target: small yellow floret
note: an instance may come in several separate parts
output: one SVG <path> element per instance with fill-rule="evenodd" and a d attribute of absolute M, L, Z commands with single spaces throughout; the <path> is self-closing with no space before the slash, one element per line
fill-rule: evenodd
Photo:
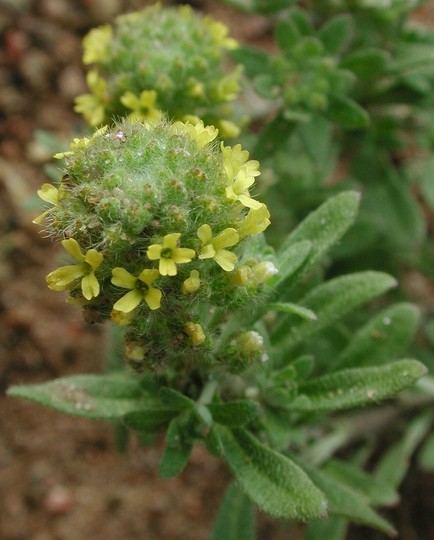
<path fill-rule="evenodd" d="M 200 324 L 194 323 L 190 321 L 184 324 L 183 330 L 190 338 L 193 346 L 197 346 L 203 343 L 206 339 L 204 332 Z"/>
<path fill-rule="evenodd" d="M 191 249 L 177 247 L 178 242 L 181 235 L 180 233 L 171 233 L 163 238 L 162 244 L 154 244 L 150 246 L 147 251 L 147 255 L 150 260 L 159 260 L 159 273 L 163 276 L 173 276 L 177 274 L 177 264 L 183 264 L 191 262 L 195 255 L 195 251 Z"/>

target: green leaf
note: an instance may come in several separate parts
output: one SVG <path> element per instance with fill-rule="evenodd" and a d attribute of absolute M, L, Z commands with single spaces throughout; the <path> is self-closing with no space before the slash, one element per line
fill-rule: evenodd
<path fill-rule="evenodd" d="M 303 319 L 311 321 L 316 321 L 317 317 L 313 311 L 298 304 L 290 303 L 277 302 L 275 303 L 266 304 L 265 309 L 272 311 L 275 311 L 287 313 L 291 313 L 300 317 Z"/>
<path fill-rule="evenodd" d="M 430 430 L 432 426 L 432 410 L 424 412 L 414 419 L 409 422 L 405 433 L 398 443 L 391 447 L 383 456 L 375 471 L 375 476 L 382 481 L 386 482 L 394 488 L 398 488 L 404 477 L 411 462 L 411 458 L 413 453 Z"/>
<path fill-rule="evenodd" d="M 301 521 L 323 518 L 327 510 L 327 504 L 323 495 L 315 486 L 306 474 L 288 458 L 260 443 L 253 435 L 242 429 L 231 430 L 220 426 L 219 433 L 223 443 L 224 451 L 224 457 L 243 490 L 262 510 L 277 518 L 283 518 Z"/>
<path fill-rule="evenodd" d="M 310 253 L 312 248 L 312 242 L 305 240 L 291 244 L 279 252 L 276 263 L 278 270 L 278 274 L 269 282 L 271 288 L 275 289 L 282 285 L 286 281 L 293 276 L 306 260 Z"/>
<path fill-rule="evenodd" d="M 231 51 L 231 56 L 234 61 L 243 65 L 246 73 L 251 78 L 252 78 L 261 73 L 269 73 L 270 70 L 269 55 L 265 52 L 256 48 L 242 45 Z"/>
<path fill-rule="evenodd" d="M 255 510 L 249 498 L 243 492 L 235 482 L 231 482 L 228 487 L 214 523 L 211 535 L 210 540 L 255 540 L 256 536 L 255 531 Z"/>
<path fill-rule="evenodd" d="M 373 506 L 379 505 L 392 506 L 399 502 L 399 495 L 393 487 L 380 479 L 368 474 L 351 463 L 334 459 L 327 462 L 323 469 L 327 474 L 342 483 L 348 485 L 349 488 L 354 487 L 366 497 Z"/>
<path fill-rule="evenodd" d="M 299 386 L 300 397 L 307 397 L 309 401 L 296 399 L 287 406 L 290 410 L 299 411 L 309 411 L 320 412 L 340 410 L 377 402 L 395 395 L 404 389 L 410 387 L 421 377 L 427 374 L 426 366 L 415 360 L 404 359 L 379 367 L 356 368 L 344 370 L 324 376 L 305 384 Z"/>
<path fill-rule="evenodd" d="M 424 199 L 431 209 L 434 209 L 434 157 L 430 157 L 424 165 L 424 169 L 419 179 L 419 183 Z"/>
<path fill-rule="evenodd" d="M 413 339 L 418 325 L 420 312 L 417 307 L 408 303 L 399 303 L 381 311 L 356 333 L 341 354 L 335 367 L 352 366 L 361 367 L 371 365 L 377 365 L 393 359 L 399 355 L 409 346 Z"/>
<path fill-rule="evenodd" d="M 170 422 L 166 436 L 167 444 L 160 461 L 160 467 L 159 471 L 161 477 L 167 478 L 175 476 L 181 473 L 184 469 L 188 462 L 193 446 L 190 440 L 185 437 L 178 416 Z"/>
<path fill-rule="evenodd" d="M 361 129 L 366 128 L 369 124 L 369 115 L 366 110 L 357 103 L 349 98 L 335 95 L 331 101 L 327 113 L 327 117 L 340 126 L 346 129 Z"/>
<path fill-rule="evenodd" d="M 348 521 L 341 518 L 331 517 L 322 521 L 315 521 L 308 524 L 305 530 L 303 540 L 345 540 L 348 527 Z"/>
<path fill-rule="evenodd" d="M 289 236 L 283 244 L 278 256 L 281 257 L 292 247 L 297 243 L 304 241 L 308 241 L 312 242 L 312 247 L 309 255 L 302 269 L 302 273 L 306 273 L 309 270 L 321 259 L 331 246 L 338 242 L 354 221 L 357 215 L 360 201 L 360 194 L 353 191 L 348 191 L 339 194 L 331 198 L 323 204 L 306 218 L 301 223 Z"/>
<path fill-rule="evenodd" d="M 422 470 L 429 472 L 434 472 L 434 433 L 431 433 L 426 440 L 423 445 L 419 453 L 418 458 L 418 463 Z"/>
<path fill-rule="evenodd" d="M 311 477 L 314 482 L 323 492 L 326 495 L 329 506 L 329 511 L 330 515 L 341 517 L 357 523 L 370 526 L 390 535 L 395 535 L 396 533 L 393 527 L 370 507 L 364 496 L 357 491 L 342 483 L 325 472 L 307 464 L 297 461 L 301 468 Z"/>
<path fill-rule="evenodd" d="M 286 51 L 290 49 L 299 41 L 300 37 L 300 33 L 297 27 L 291 19 L 283 19 L 278 21 L 275 28 L 275 35 L 276 41 L 278 46 L 281 50 Z"/>
<path fill-rule="evenodd" d="M 267 14 L 271 14 L 284 9 L 294 4 L 297 0 L 254 0 L 254 8 L 256 12 L 266 15 Z"/>
<path fill-rule="evenodd" d="M 289 315 L 283 316 L 276 324 L 271 335 L 271 341 L 275 344 L 282 344 L 286 351 L 301 343 L 308 337 L 333 324 L 357 308 L 367 303 L 396 285 L 396 280 L 387 274 L 379 272 L 368 271 L 351 274 L 333 279 L 320 285 L 308 293 L 300 302 L 305 308 L 310 309 L 316 314 L 317 318 L 316 322 L 306 321 L 294 323 L 293 317 Z"/>
<path fill-rule="evenodd" d="M 116 374 L 98 375 L 92 374 L 90 375 L 77 375 L 60 378 L 41 384 L 12 386 L 7 392 L 9 396 L 19 397 L 32 400 L 37 403 L 64 413 L 91 418 L 115 419 L 120 418 L 126 413 L 139 408 L 145 404 L 145 397 L 137 380 Z"/>
<path fill-rule="evenodd" d="M 377 76 L 385 71 L 389 57 L 386 51 L 381 49 L 369 48 L 370 49 L 365 49 L 353 53 L 345 57 L 342 61 L 340 67 L 350 70 L 360 79 L 369 79 Z"/>
<path fill-rule="evenodd" d="M 195 402 L 183 394 L 171 388 L 163 387 L 160 391 L 160 397 L 161 401 L 167 408 L 175 410 L 182 410 L 191 408 L 195 406 Z"/>
<path fill-rule="evenodd" d="M 126 414 L 123 418 L 124 423 L 131 429 L 136 431 L 154 433 L 164 429 L 174 417 L 178 415 L 179 411 L 166 408 L 156 408 L 151 408 L 133 411 Z"/>
<path fill-rule="evenodd" d="M 263 128 L 258 137 L 254 148 L 252 152 L 256 159 L 261 160 L 268 158 L 281 149 L 287 142 L 295 127 L 296 123 L 286 120 L 280 112 L 276 117 Z"/>
<path fill-rule="evenodd" d="M 225 403 L 214 403 L 207 406 L 215 422 L 232 427 L 241 426 L 253 420 L 258 413 L 258 405 L 256 402 L 247 400 L 238 400 Z"/>
<path fill-rule="evenodd" d="M 307 12 L 301 9 L 293 9 L 290 13 L 290 17 L 291 19 L 297 27 L 300 32 L 301 36 L 310 36 L 314 34 L 314 29 L 311 21 Z"/>
<path fill-rule="evenodd" d="M 347 43 L 353 30 L 353 22 L 351 16 L 347 14 L 340 14 L 329 19 L 321 28 L 318 35 L 319 38 L 323 43 L 328 54 L 335 55 L 343 49 Z"/>

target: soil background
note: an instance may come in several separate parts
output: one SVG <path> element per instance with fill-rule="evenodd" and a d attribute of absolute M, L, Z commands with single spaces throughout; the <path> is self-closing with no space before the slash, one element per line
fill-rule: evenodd
<path fill-rule="evenodd" d="M 143 448 L 134 440 L 127 454 L 122 455 L 115 451 L 112 426 L 106 423 L 65 416 L 25 401 L 5 397 L 5 390 L 12 384 L 39 382 L 70 374 L 103 372 L 107 348 L 107 328 L 85 324 L 78 308 L 65 304 L 63 296 L 45 288 L 45 275 L 56 266 L 58 247 L 51 244 L 31 221 L 39 211 L 30 209 L 35 201 L 35 192 L 47 179 L 43 167 L 53 153 L 35 139 L 36 130 L 45 130 L 65 141 L 64 149 L 72 135 L 83 130 L 83 123 L 72 110 L 74 97 L 86 91 L 84 71 L 81 62 L 81 38 L 91 28 L 109 21 L 117 14 L 143 7 L 152 2 L 128 0 L 0 0 L 0 450 L 0 540 L 206 540 L 229 475 L 223 464 L 210 456 L 200 447 L 195 449 L 187 469 L 180 477 L 169 480 L 159 479 L 157 470 L 164 441 L 159 440 L 155 446 Z M 415 469 L 404 484 L 402 505 L 389 513 L 404 540 L 428 540 L 434 537 L 434 508 L 433 477 L 422 475 Z M 196 0 L 192 5 L 227 23 L 233 36 L 243 42 L 268 44 L 270 39 L 268 22 L 260 17 L 245 17 L 217 2 Z M 298 540 L 301 527 L 273 522 L 260 514 L 258 521 L 258 540 Z M 349 540 L 385 538 L 378 533 L 355 527 L 350 530 Z M 432 16 L 434 11 L 432 7 L 426 12 Z"/>

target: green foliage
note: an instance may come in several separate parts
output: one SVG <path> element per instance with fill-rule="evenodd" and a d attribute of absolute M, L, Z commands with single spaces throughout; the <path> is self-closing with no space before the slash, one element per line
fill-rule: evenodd
<path fill-rule="evenodd" d="M 79 108 L 92 124 L 113 121 L 113 115 L 129 115 L 129 119 L 72 142 L 69 151 L 57 156 L 65 158 L 63 179 L 44 185 L 38 193 L 50 206 L 36 219 L 79 263 L 54 270 L 46 278 L 51 290 L 69 292 L 70 301 L 80 304 L 88 320 L 111 320 L 123 330 L 116 335 L 123 352 L 110 360 L 111 374 L 71 376 L 43 384 L 11 387 L 8 395 L 26 398 L 64 413 L 114 420 L 124 440 L 126 428 L 145 438 L 164 431 L 166 443 L 160 462 L 160 475 L 168 478 L 183 472 L 195 444 L 204 444 L 211 454 L 225 461 L 237 481 L 230 484 L 214 524 L 211 540 L 255 539 L 254 504 L 274 517 L 311 523 L 306 528 L 305 540 L 343 540 L 350 521 L 370 526 L 392 536 L 394 529 L 375 508 L 398 503 L 397 491 L 415 451 L 423 468 L 432 470 L 432 417 L 433 383 L 419 357 L 432 366 L 433 324 L 424 307 L 411 304 L 401 283 L 422 272 L 432 279 L 434 258 L 426 216 L 434 206 L 432 147 L 434 106 L 433 33 L 410 25 L 411 3 L 396 1 L 384 3 L 311 0 L 226 0 L 240 10 L 269 17 L 276 45 L 272 53 L 243 43 L 231 53 L 251 85 L 243 106 L 255 121 L 239 138 L 254 159 L 238 143 L 230 148 L 216 138 L 239 133 L 228 120 L 233 113 L 223 105 L 238 93 L 238 71 L 227 73 L 221 64 L 222 50 L 234 47 L 223 26 L 186 8 L 166 10 L 160 6 L 118 18 L 113 25 L 92 30 L 84 40 L 85 62 L 97 66 L 87 77 L 93 94 L 78 99 Z M 255 182 L 273 214 L 250 193 Z M 217 125 L 221 132 L 198 121 L 198 117 Z M 127 376 L 119 364 L 124 359 L 130 368 Z M 426 326 L 419 340 L 418 327 L 426 319 Z M 184 120 L 174 124 L 160 115 Z"/>
<path fill-rule="evenodd" d="M 228 487 L 215 521 L 211 535 L 210 540 L 255 540 L 255 515 L 254 508 L 250 500 L 239 487 L 236 482 L 232 482 Z"/>

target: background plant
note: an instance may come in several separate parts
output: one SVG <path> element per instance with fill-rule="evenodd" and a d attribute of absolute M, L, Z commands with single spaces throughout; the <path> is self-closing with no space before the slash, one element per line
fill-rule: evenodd
<path fill-rule="evenodd" d="M 348 479 L 350 470 L 360 480 L 364 475 L 350 467 L 342 474 L 344 464 L 328 461 L 337 450 L 361 438 L 359 425 L 352 416 L 355 429 L 350 428 L 343 417 L 336 419 L 327 413 L 383 399 L 413 383 L 424 371 L 420 364 L 405 360 L 382 366 L 384 362 L 397 358 L 411 341 L 417 322 L 417 309 L 406 302 L 386 308 L 361 328 L 354 340 L 353 335 L 361 320 L 351 312 L 395 285 L 395 281 L 383 273 L 361 272 L 325 281 L 318 264 L 328 249 L 340 239 L 357 215 L 358 195 L 348 192 L 329 201 L 302 223 L 288 238 L 279 240 L 276 255 L 261 243 L 251 249 L 250 257 L 256 258 L 264 251 L 279 273 L 267 283 L 267 289 L 255 299 L 256 309 L 234 314 L 228 316 L 225 308 L 216 311 L 207 325 L 212 335 L 220 336 L 207 352 L 208 364 L 198 372 L 188 366 L 181 377 L 169 361 L 158 377 L 142 376 L 140 382 L 116 376 L 77 378 L 30 389 L 16 388 L 11 393 L 31 398 L 64 411 L 92 417 L 122 418 L 129 427 L 145 433 L 167 428 L 167 450 L 162 458 L 161 471 L 166 476 L 179 472 L 186 464 L 193 442 L 205 442 L 213 453 L 224 456 L 244 490 L 262 508 L 277 516 L 298 519 L 316 518 L 323 514 L 327 497 L 330 514 L 338 517 L 338 521 L 325 522 L 342 536 L 347 518 L 391 532 L 390 526 L 369 509 L 358 492 L 342 484 L 342 476 Z M 119 225 L 123 217 L 103 197 L 116 199 L 108 186 L 102 195 L 94 191 L 87 181 L 108 168 L 108 179 L 118 187 L 123 166 L 112 169 L 115 161 L 131 160 L 130 131 L 119 125 L 112 131 L 96 133 L 92 138 L 75 141 L 67 158 L 78 167 L 65 170 L 66 176 L 53 199 L 53 188 L 42 187 L 41 195 L 55 204 L 45 215 L 60 238 L 68 230 L 68 247 L 79 231 L 89 229 L 90 208 L 101 207 L 100 219 L 110 222 L 117 232 L 111 237 L 122 256 L 138 247 Z M 111 307 L 98 305 L 99 299 L 87 298 L 82 278 L 101 268 L 88 252 L 108 245 L 95 226 L 94 235 L 80 254 L 72 248 L 80 263 L 87 257 L 87 274 L 67 283 L 48 280 L 52 288 L 71 288 L 73 299 L 86 298 L 85 310 L 109 315 Z M 373 505 L 386 504 L 397 499 L 393 490 L 400 481 L 396 469 L 382 465 L 376 473 L 375 491 L 367 496 Z M 252 517 L 250 503 L 236 487 L 231 487 L 215 529 L 215 536 L 234 508 L 230 501 L 238 500 L 247 517 Z M 253 265 L 234 269 L 232 286 L 237 282 L 254 293 Z M 408 432 L 413 444 L 429 429 L 430 419 L 429 414 Z M 130 164 L 127 181 L 132 174 L 139 186 L 143 186 L 143 164 Z M 194 310 L 199 324 L 207 320 L 203 314 L 209 303 L 202 300 Z M 135 340 L 130 360 L 142 362 L 143 346 Z M 154 145 L 144 144 L 147 150 L 144 163 L 153 162 Z M 149 340 L 149 319 L 145 332 L 143 323 L 134 331 Z M 155 322 L 155 342 L 168 339 Z M 307 534 L 321 534 L 321 525 L 314 525 Z M 234 198 L 243 207 L 239 194 L 250 198 L 245 189 Z M 95 159 L 95 153 L 108 159 L 109 165 Z M 129 204 L 124 199 L 120 204 L 128 216 Z M 161 182 L 161 173 L 154 172 L 153 183 Z M 71 213 L 66 222 L 59 219 L 65 210 Z M 101 280 L 108 286 L 109 267 Z M 253 367 L 265 359 L 270 359 L 261 369 Z M 355 103 L 343 100 L 348 106 L 360 111 Z M 360 455 L 353 458 L 358 465 L 364 463 Z M 191 339 L 198 331 L 197 327 L 186 336 Z M 142 220 L 138 226 L 139 235 L 144 230 Z M 246 466 L 246 456 L 251 460 L 251 466 Z M 136 143 L 135 151 L 140 151 L 141 144 Z M 153 238 L 155 231 L 144 238 Z"/>

